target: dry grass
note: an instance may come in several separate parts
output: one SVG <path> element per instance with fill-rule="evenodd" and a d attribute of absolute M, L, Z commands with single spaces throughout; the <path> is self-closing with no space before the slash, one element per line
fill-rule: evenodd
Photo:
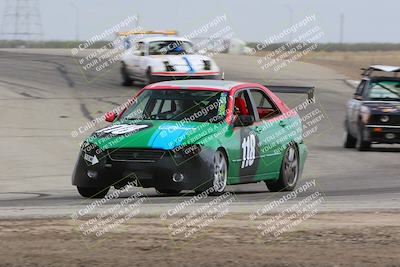
<path fill-rule="evenodd" d="M 351 79 L 360 79 L 361 68 L 376 64 L 387 65 L 400 65 L 400 51 L 378 51 L 342 52 L 338 51 L 332 52 L 320 51 L 318 52 L 310 52 L 298 60 L 301 61 L 315 64 L 330 68 L 346 76 Z M 271 53 L 271 51 L 260 51 L 255 54 L 258 56 L 263 57 Z"/>
<path fill-rule="evenodd" d="M 358 79 L 361 73 L 360 68 L 375 64 L 390 65 L 400 65 L 400 51 L 389 51 L 385 52 L 381 51 L 374 52 L 313 52 L 302 58 L 301 61 L 312 63 L 324 66 L 333 69 L 342 74 L 343 74 L 352 79 Z"/>

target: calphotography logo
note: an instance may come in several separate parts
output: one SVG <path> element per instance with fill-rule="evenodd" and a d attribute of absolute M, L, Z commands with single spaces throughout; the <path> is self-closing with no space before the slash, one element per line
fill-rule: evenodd
<path fill-rule="evenodd" d="M 260 57 L 257 59 L 257 63 L 263 71 L 272 70 L 276 72 L 281 70 L 296 61 L 309 54 L 318 48 L 319 44 L 318 43 L 325 34 L 321 27 L 317 25 L 317 18 L 316 14 L 306 16 L 301 20 L 280 32 L 267 37 L 263 42 L 257 43 L 250 53 L 251 55 L 255 55 L 259 52 L 262 52 Z M 285 41 L 288 37 L 290 41 Z M 275 48 L 277 43 L 279 44 L 277 48 Z"/>
<path fill-rule="evenodd" d="M 316 179 L 310 181 L 306 181 L 303 185 L 275 200 L 270 201 L 261 208 L 250 214 L 249 218 L 253 221 L 256 220 L 258 224 L 257 228 L 262 237 L 269 237 L 280 238 L 283 234 L 296 229 L 294 228 L 303 223 L 308 219 L 314 216 L 318 213 L 319 207 L 326 200 L 321 192 L 316 190 Z"/>
<path fill-rule="evenodd" d="M 225 53 L 229 48 L 229 40 L 235 37 L 235 33 L 232 27 L 228 22 L 228 18 L 226 14 L 222 14 L 213 18 L 206 23 L 183 35 L 184 38 L 191 40 L 194 44 L 194 48 L 202 54 L 212 57 L 220 53 Z"/>
<path fill-rule="evenodd" d="M 117 33 L 124 29 L 130 29 L 134 28 L 135 31 L 141 31 L 143 28 L 135 26 L 139 17 L 136 16 L 129 16 L 118 23 L 106 29 L 102 32 L 93 36 L 84 42 L 79 44 L 78 46 L 71 49 L 71 54 L 74 58 L 78 67 L 85 78 L 87 82 L 91 82 L 110 71 L 113 68 L 120 62 L 122 56 L 124 55 L 126 47 L 125 45 L 127 40 L 123 37 L 117 35 Z M 141 38 L 143 35 L 139 35 L 134 38 Z M 133 40 L 129 40 L 131 43 Z M 115 39 L 111 41 L 110 39 Z"/>
<path fill-rule="evenodd" d="M 181 200 L 175 205 L 160 215 L 160 219 L 166 223 L 172 237 L 177 238 L 196 238 L 200 236 L 202 232 L 206 231 L 207 227 L 213 224 L 217 224 L 219 220 L 228 214 L 230 210 L 230 206 L 237 200 L 236 196 L 230 192 L 226 192 L 216 197 L 209 196 L 215 192 L 216 188 L 210 186 L 210 188 L 186 200 Z"/>
<path fill-rule="evenodd" d="M 96 127 L 98 127 L 104 123 L 109 115 L 114 116 L 114 120 L 129 107 L 136 102 L 136 98 L 135 97 L 131 97 L 128 99 L 120 105 L 116 106 L 118 107 L 113 107 L 110 111 L 106 113 L 101 116 L 97 117 L 92 120 L 88 121 L 83 125 L 79 126 L 77 129 L 72 131 L 70 135 L 74 138 L 77 137 L 82 134 L 85 134 L 87 131 L 96 129 Z M 132 122 L 138 122 L 142 120 L 141 116 L 139 115 L 144 112 L 139 108 L 136 109 L 136 110 L 131 113 L 130 113 L 128 118 L 134 118 L 130 121 Z"/>
<path fill-rule="evenodd" d="M 94 200 L 75 211 L 71 216 L 77 232 L 85 242 L 88 247 L 94 246 L 98 241 L 102 241 L 102 239 L 107 238 L 108 234 L 115 232 L 124 224 L 130 222 L 140 214 L 143 204 L 148 201 L 147 195 L 139 191 L 131 193 L 133 192 L 130 190 L 140 186 L 135 175 L 136 179 L 130 181 L 129 176 L 119 181 L 121 183 L 125 183 L 125 185 L 119 189 L 113 191 L 102 198 Z"/>

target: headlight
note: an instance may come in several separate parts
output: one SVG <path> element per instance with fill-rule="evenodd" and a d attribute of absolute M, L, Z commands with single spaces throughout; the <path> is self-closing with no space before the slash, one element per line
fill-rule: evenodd
<path fill-rule="evenodd" d="M 163 63 L 165 67 L 166 71 L 176 71 L 175 67 L 168 62 L 170 61 L 163 61 Z"/>
<path fill-rule="evenodd" d="M 361 121 L 365 124 L 367 124 L 370 117 L 370 108 L 366 106 L 361 106 L 360 113 L 361 111 Z"/>
<path fill-rule="evenodd" d="M 381 110 L 382 112 L 389 113 L 397 112 L 399 110 L 395 107 L 382 107 Z"/>

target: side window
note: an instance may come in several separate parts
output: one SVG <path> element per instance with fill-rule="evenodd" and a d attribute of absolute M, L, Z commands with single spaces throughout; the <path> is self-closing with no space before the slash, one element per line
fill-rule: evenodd
<path fill-rule="evenodd" d="M 149 115 L 154 115 L 171 113 L 173 112 L 172 105 L 172 100 L 166 99 L 168 100 L 157 99 L 152 108 L 151 114 Z"/>
<path fill-rule="evenodd" d="M 355 95 L 356 96 L 362 96 L 363 94 L 363 92 L 366 82 L 365 80 L 362 80 L 356 90 Z"/>
<path fill-rule="evenodd" d="M 145 44 L 143 42 L 139 42 L 135 44 L 135 54 L 140 56 L 141 55 L 145 55 Z"/>
<path fill-rule="evenodd" d="M 250 99 L 248 93 L 247 95 L 247 91 L 241 91 L 236 94 L 235 93 L 234 104 L 234 115 L 253 115 L 254 117 L 254 112 L 252 108 Z"/>
<path fill-rule="evenodd" d="M 157 115 L 159 112 L 160 108 L 162 108 L 162 104 L 163 104 L 162 100 L 158 99 L 157 99 L 154 104 L 154 106 L 151 111 L 151 115 L 150 113 L 151 117 L 153 115 Z"/>
<path fill-rule="evenodd" d="M 160 113 L 170 113 L 174 111 L 173 108 L 172 101 L 170 100 L 165 100 L 162 106 L 162 108 Z"/>
<path fill-rule="evenodd" d="M 258 115 L 259 115 L 259 118 L 264 120 L 269 119 L 275 116 L 280 115 L 280 111 L 275 105 L 269 97 L 262 91 L 258 89 L 251 89 L 250 92 L 256 106 Z"/>
<path fill-rule="evenodd" d="M 149 55 L 157 55 L 161 54 L 160 49 L 160 47 L 159 42 L 150 42 L 149 45 Z"/>

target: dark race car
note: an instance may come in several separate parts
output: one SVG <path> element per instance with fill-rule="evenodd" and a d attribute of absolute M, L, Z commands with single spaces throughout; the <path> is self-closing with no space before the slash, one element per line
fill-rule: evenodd
<path fill-rule="evenodd" d="M 372 143 L 380 143 L 391 144 L 400 143 L 400 77 L 396 77 L 400 71 L 400 67 L 375 65 L 365 69 L 362 75 L 364 76 L 356 90 L 353 99 L 349 100 L 347 104 L 347 110 L 345 122 L 345 133 L 344 148 L 356 148 L 361 151 L 369 150 Z M 372 75 L 377 72 L 381 73 L 378 77 Z"/>

